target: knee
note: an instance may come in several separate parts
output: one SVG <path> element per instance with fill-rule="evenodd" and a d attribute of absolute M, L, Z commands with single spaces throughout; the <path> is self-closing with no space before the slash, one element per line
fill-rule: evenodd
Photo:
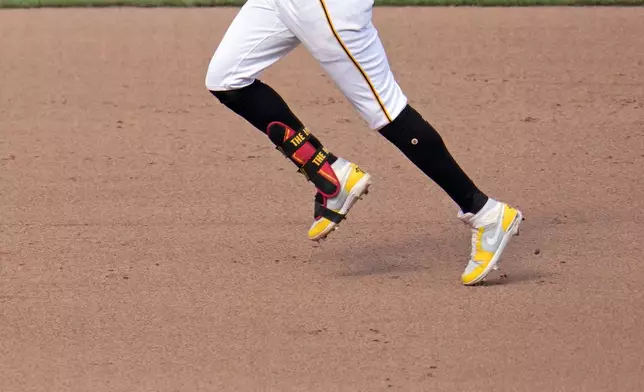
<path fill-rule="evenodd" d="M 218 84 L 211 84 L 211 83 L 207 76 L 206 83 L 206 87 L 211 94 L 221 102 L 219 103 L 226 104 L 235 99 L 238 90 L 234 89 L 226 89 L 225 87 Z"/>
<path fill-rule="evenodd" d="M 233 64 L 225 58 L 219 58 L 218 56 L 214 56 L 210 62 L 207 72 L 206 71 L 205 83 L 206 88 L 211 91 L 230 91 L 239 89 L 247 86 L 253 83 L 254 79 L 246 76 L 242 72 L 234 71 L 234 64 Z"/>
<path fill-rule="evenodd" d="M 230 104 L 236 101 L 244 101 L 249 95 L 253 95 L 253 91 L 256 91 L 257 88 L 260 88 L 262 83 L 258 79 L 252 81 L 249 85 L 237 88 L 216 88 L 214 89 L 207 85 L 207 87 L 211 94 L 219 100 L 223 104 L 228 106 Z"/>
<path fill-rule="evenodd" d="M 207 86 L 211 94 L 219 100 L 222 104 L 226 105 L 234 101 L 239 97 L 240 93 L 238 89 L 230 90 L 214 90 Z"/>
<path fill-rule="evenodd" d="M 205 81 L 205 85 L 208 90 L 212 92 L 219 91 L 224 91 L 229 90 L 226 80 L 227 72 L 221 61 L 218 60 L 217 57 L 213 57 L 208 67 L 206 74 Z"/>

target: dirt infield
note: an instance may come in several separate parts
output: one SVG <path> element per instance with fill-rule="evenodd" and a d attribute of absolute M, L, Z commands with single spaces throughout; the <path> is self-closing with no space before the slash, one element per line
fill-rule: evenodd
<path fill-rule="evenodd" d="M 331 150 L 358 162 L 377 178 L 371 194 L 321 248 L 305 239 L 312 216 L 312 188 L 261 134 L 219 105 L 202 86 L 207 64 L 235 9 L 149 10 L 134 9 L 2 11 L 0 19 L 0 391 L 148 392 L 231 391 L 630 391 L 644 390 L 644 303 L 641 235 L 638 222 L 644 221 L 644 51 L 644 9 L 385 9 L 374 14 L 395 72 L 412 103 L 440 130 L 454 154 L 486 192 L 521 207 L 528 219 L 504 258 L 503 270 L 482 287 L 463 288 L 458 279 L 469 253 L 469 230 L 457 220 L 453 203 L 381 137 L 371 132 L 302 48 L 264 75 Z"/>

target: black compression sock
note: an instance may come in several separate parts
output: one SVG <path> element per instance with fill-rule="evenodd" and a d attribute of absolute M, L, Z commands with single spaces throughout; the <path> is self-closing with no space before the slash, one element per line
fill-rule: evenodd
<path fill-rule="evenodd" d="M 241 89 L 226 91 L 211 91 L 212 94 L 219 99 L 221 103 L 246 120 L 255 127 L 268 135 L 269 124 L 280 123 L 290 128 L 296 132 L 304 130 L 305 126 L 294 114 L 279 94 L 269 86 L 257 80 L 252 84 Z M 328 161 L 331 165 L 338 159 L 335 155 L 329 154 Z M 322 145 L 317 138 L 313 138 L 315 142 L 315 148 L 322 148 Z"/>
<path fill-rule="evenodd" d="M 257 80 L 253 84 L 237 90 L 225 91 L 211 91 L 212 94 L 219 99 L 221 103 L 240 116 L 265 134 L 269 125 L 273 122 L 280 122 L 295 130 L 300 130 L 304 127 L 301 121 L 295 116 L 281 96 L 269 86 Z"/>
<path fill-rule="evenodd" d="M 408 105 L 394 121 L 380 130 L 381 134 L 394 145 L 421 170 L 444 190 L 459 206 L 464 213 L 476 213 L 481 210 L 489 198 L 478 189 L 471 179 L 467 176 L 450 154 L 441 136 L 415 109 Z"/>

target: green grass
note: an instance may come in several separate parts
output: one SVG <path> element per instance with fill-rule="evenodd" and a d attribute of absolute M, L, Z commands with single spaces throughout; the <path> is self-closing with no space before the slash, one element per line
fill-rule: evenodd
<path fill-rule="evenodd" d="M 244 0 L 0 0 L 0 8 L 22 8 L 45 7 L 99 7 L 122 6 L 153 7 L 170 7 L 168 6 L 183 7 L 210 6 L 239 5 L 244 3 Z"/>
<path fill-rule="evenodd" d="M 243 4 L 245 0 L 0 0 L 0 8 L 24 8 L 47 7 L 97 7 L 120 6 L 155 7 L 171 7 L 224 6 L 235 6 Z M 447 6 L 536 6 L 540 5 L 553 6 L 607 5 L 612 6 L 635 6 L 644 5 L 644 0 L 376 0 L 376 5 L 402 5 Z"/>

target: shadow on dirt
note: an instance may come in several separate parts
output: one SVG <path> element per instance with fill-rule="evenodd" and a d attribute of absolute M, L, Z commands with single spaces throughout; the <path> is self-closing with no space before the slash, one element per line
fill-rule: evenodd
<path fill-rule="evenodd" d="M 448 269 L 448 261 L 458 260 L 459 249 L 465 251 L 463 247 L 462 238 L 451 237 L 442 239 L 432 239 L 425 236 L 407 238 L 404 242 L 395 243 L 367 244 L 363 246 L 357 246 L 332 252 L 326 256 L 333 259 L 346 266 L 347 269 L 334 275 L 338 277 L 354 277 L 412 272 L 431 269 L 440 271 Z"/>
<path fill-rule="evenodd" d="M 528 283 L 541 285 L 546 284 L 555 284 L 551 278 L 554 274 L 534 271 L 521 271 L 519 272 L 507 274 L 503 273 L 499 276 L 498 274 L 489 276 L 487 281 L 481 284 L 481 286 L 492 286 L 505 285 L 524 284 Z"/>
<path fill-rule="evenodd" d="M 391 243 L 385 243 L 376 245 L 358 246 L 326 253 L 324 258 L 334 260 L 343 267 L 333 275 L 340 278 L 373 276 L 378 275 L 392 275 L 431 270 L 438 274 L 450 274 L 454 272 L 454 263 L 464 267 L 469 250 L 462 236 L 451 236 L 439 239 L 433 239 L 420 235 L 395 244 Z M 484 285 L 489 286 L 522 284 L 526 283 L 541 284 L 553 284 L 550 275 L 538 270 L 509 270 L 517 272 L 509 272 L 505 267 L 506 263 L 511 263 L 511 260 L 503 260 L 501 272 L 493 272 L 488 278 Z"/>
<path fill-rule="evenodd" d="M 336 273 L 334 276 L 339 277 L 358 277 L 376 275 L 385 275 L 399 273 L 415 272 L 417 271 L 429 269 L 430 267 L 420 265 L 416 265 L 394 264 L 386 261 L 378 260 L 373 260 L 371 266 L 365 265 L 361 265 L 359 269 L 355 270 Z"/>

